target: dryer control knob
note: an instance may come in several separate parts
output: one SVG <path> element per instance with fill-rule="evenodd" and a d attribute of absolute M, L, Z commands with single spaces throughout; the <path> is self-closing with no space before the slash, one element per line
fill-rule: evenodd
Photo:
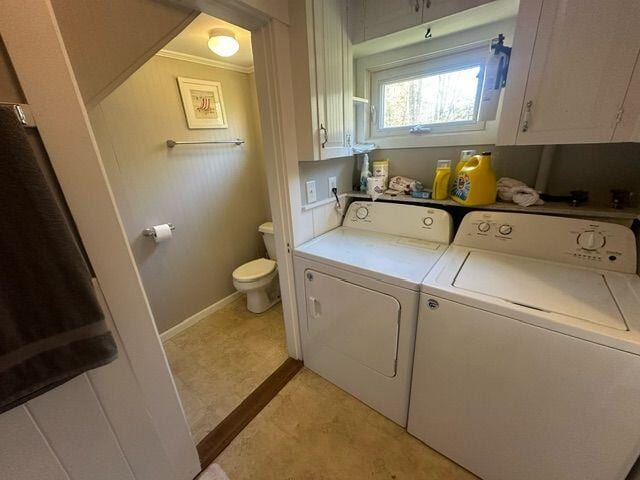
<path fill-rule="evenodd" d="M 365 207 L 359 207 L 356 211 L 356 217 L 361 220 L 367 218 L 367 217 L 369 213 L 368 209 Z"/>
<path fill-rule="evenodd" d="M 434 222 L 432 217 L 427 217 L 423 219 L 423 224 L 426 226 L 431 226 L 433 223 Z"/>
<path fill-rule="evenodd" d="M 603 247 L 605 245 L 606 241 L 605 237 L 601 233 L 591 230 L 582 233 L 578 235 L 577 240 L 578 245 L 584 250 L 593 251 Z"/>
<path fill-rule="evenodd" d="M 488 232 L 490 229 L 490 224 L 487 222 L 480 222 L 482 223 L 478 224 L 478 230 L 481 232 Z"/>
<path fill-rule="evenodd" d="M 512 234 L 512 228 L 511 226 L 507 224 L 504 224 L 499 227 L 499 233 L 502 235 L 509 235 L 511 232 Z"/>

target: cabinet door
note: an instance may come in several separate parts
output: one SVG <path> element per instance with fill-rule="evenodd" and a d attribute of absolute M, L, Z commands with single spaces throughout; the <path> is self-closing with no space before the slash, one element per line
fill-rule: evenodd
<path fill-rule="evenodd" d="M 422 23 L 424 23 L 439 19 L 483 4 L 488 3 L 493 0 L 422 0 L 423 4 L 422 13 Z"/>
<path fill-rule="evenodd" d="M 627 92 L 623 105 L 623 109 L 620 120 L 615 129 L 613 141 L 618 142 L 640 142 L 640 55 L 639 55 Z"/>
<path fill-rule="evenodd" d="M 351 76 L 351 51 L 347 31 L 347 9 L 345 0 L 315 0 L 313 4 L 317 99 L 318 107 L 317 137 L 320 145 L 320 159 L 336 158 L 351 155 L 351 130 L 348 113 L 351 109 L 352 86 L 349 80 Z M 350 108 L 346 108 L 348 98 Z"/>
<path fill-rule="evenodd" d="M 640 46 L 640 29 L 637 22 L 640 17 L 640 1 L 632 0 L 544 0 L 540 17 L 524 98 L 517 140 L 518 144 L 587 143 L 611 141 Z"/>
<path fill-rule="evenodd" d="M 375 38 L 411 27 L 421 24 L 422 16 L 423 0 L 365 0 L 365 40 Z"/>

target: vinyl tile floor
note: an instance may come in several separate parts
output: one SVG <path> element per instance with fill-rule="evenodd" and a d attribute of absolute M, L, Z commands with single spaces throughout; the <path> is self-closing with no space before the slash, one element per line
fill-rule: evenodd
<path fill-rule="evenodd" d="M 246 308 L 246 300 L 243 296 L 165 342 L 164 346 L 195 443 L 199 442 L 207 434 L 288 358 L 286 347 L 283 316 L 281 302 L 262 314 L 251 313 Z"/>
<path fill-rule="evenodd" d="M 402 428 L 308 369 L 304 367 L 232 442 L 215 461 L 231 480 L 358 480 L 363 479 L 414 480 L 470 480 L 478 478 L 428 447 L 410 435 Z"/>

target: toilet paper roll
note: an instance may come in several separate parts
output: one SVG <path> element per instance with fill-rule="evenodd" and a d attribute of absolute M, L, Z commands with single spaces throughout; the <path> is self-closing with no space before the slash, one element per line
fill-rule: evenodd
<path fill-rule="evenodd" d="M 160 243 L 169 240 L 172 236 L 172 232 L 171 227 L 167 224 L 163 224 L 159 225 L 152 226 L 154 233 L 154 238 L 156 243 Z"/>

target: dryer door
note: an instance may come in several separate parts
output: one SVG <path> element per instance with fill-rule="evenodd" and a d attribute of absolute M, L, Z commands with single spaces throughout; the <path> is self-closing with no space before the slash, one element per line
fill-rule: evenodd
<path fill-rule="evenodd" d="M 306 270 L 305 285 L 307 309 L 307 323 L 306 327 L 309 338 L 314 342 L 320 343 L 388 377 L 395 377 L 400 313 L 400 304 L 394 297 L 377 291 L 371 290 L 313 270 Z"/>

